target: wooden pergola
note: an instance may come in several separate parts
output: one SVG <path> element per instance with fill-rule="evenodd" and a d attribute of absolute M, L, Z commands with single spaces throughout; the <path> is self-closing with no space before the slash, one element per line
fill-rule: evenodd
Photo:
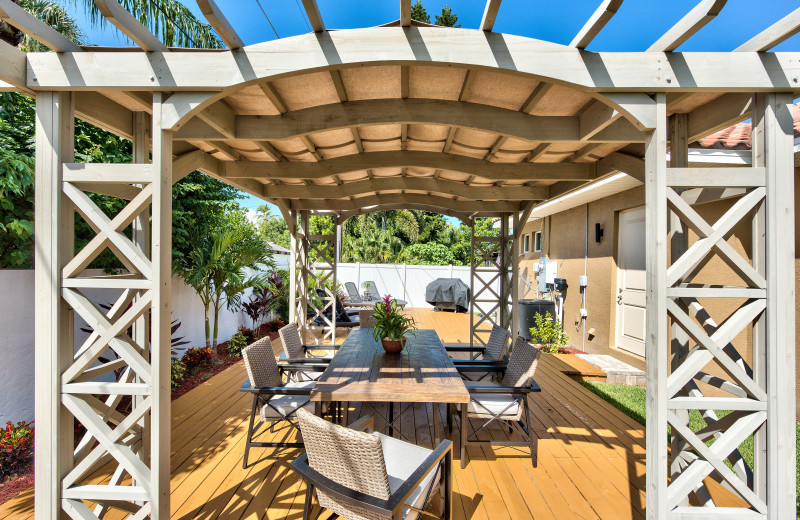
<path fill-rule="evenodd" d="M 800 30 L 799 9 L 730 53 L 682 53 L 673 51 L 718 14 L 725 0 L 703 0 L 644 53 L 597 53 L 584 50 L 619 8 L 623 0 L 605 0 L 568 46 L 491 31 L 501 0 L 488 0 L 479 30 L 433 27 L 410 20 L 410 0 L 400 0 L 400 20 L 381 27 L 328 32 L 313 0 L 302 0 L 314 32 L 246 47 L 213 0 L 197 0 L 205 16 L 229 48 L 222 51 L 167 48 L 114 0 L 94 0 L 104 17 L 138 45 L 131 48 L 78 47 L 8 0 L 0 0 L 1 16 L 55 51 L 27 54 L 0 44 L 0 77 L 6 88 L 36 96 L 36 513 L 38 518 L 96 518 L 115 508 L 135 519 L 169 517 L 171 185 L 195 169 L 278 205 L 291 229 L 294 259 L 292 318 L 305 327 L 310 275 L 335 280 L 336 263 L 315 270 L 309 263 L 310 250 L 338 247 L 336 237 L 309 235 L 309 214 L 330 214 L 338 225 L 353 215 L 395 208 L 423 209 L 455 216 L 470 225 L 476 216 L 501 217 L 500 238 L 473 237 L 475 256 L 499 261 L 473 263 L 473 279 L 499 278 L 499 288 L 477 304 L 484 315 L 515 331 L 516 257 L 511 247 L 534 205 L 622 172 L 645 183 L 647 208 L 647 518 L 788 518 L 794 515 L 794 255 L 783 240 L 794 235 L 792 101 L 800 90 L 800 53 L 771 53 L 771 48 Z M 752 168 L 689 167 L 687 145 L 700 137 L 749 117 L 754 125 Z M 134 164 L 76 164 L 73 157 L 73 114 L 134 142 Z M 719 255 L 743 281 L 736 287 L 692 283 L 695 272 L 709 253 Z M 751 507 L 719 511 L 703 487 L 707 475 L 721 481 Z M 128 273 L 94 278 L 81 273 L 103 249 L 111 248 Z M 738 197 L 716 223 L 706 222 L 690 205 L 700 192 L 707 198 Z M 734 224 L 752 222 L 752 259 L 745 259 L 725 241 Z M 711 298 L 730 298 L 740 306 L 723 324 L 708 319 L 700 303 Z M 110 219 L 86 196 L 91 191 L 131 201 Z M 73 251 L 75 211 L 98 233 L 84 249 Z M 117 302 L 108 313 L 95 307 L 83 292 L 88 289 L 116 290 Z M 752 335 L 753 359 L 743 359 L 729 342 L 744 329 Z M 96 330 L 83 345 L 73 345 L 73 325 L 78 314 Z M 750 435 L 755 434 L 753 471 L 735 457 L 736 449 Z M 116 469 L 107 485 L 86 485 L 87 474 L 110 462 Z M 709 426 L 696 435 L 688 429 L 688 410 L 701 410 Z M 696 382 L 703 380 L 730 397 L 704 397 Z M 728 378 L 711 377 L 702 370 L 712 360 L 723 368 Z M 132 412 L 124 416 L 114 408 L 124 396 L 132 396 Z M 88 429 L 84 439 L 73 439 L 73 416 Z M 108 383 L 102 375 L 124 367 L 122 380 Z M 118 361 L 96 362 L 107 348 L 119 354 Z M 713 410 L 735 411 L 719 421 Z M 336 324 L 328 321 L 324 333 L 332 336 Z M 488 323 L 472 323 L 475 336 Z M 689 229 L 699 238 L 689 247 Z"/>

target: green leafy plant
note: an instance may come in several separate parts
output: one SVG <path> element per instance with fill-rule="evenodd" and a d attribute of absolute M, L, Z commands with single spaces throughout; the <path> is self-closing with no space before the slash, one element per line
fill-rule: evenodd
<path fill-rule="evenodd" d="M 416 328 L 416 324 L 413 318 L 404 315 L 400 313 L 396 300 L 393 300 L 390 295 L 386 295 L 381 302 L 376 303 L 373 317 L 377 321 L 371 328 L 375 341 L 379 341 L 384 338 L 392 340 L 398 340 L 402 338 L 407 334 L 413 335 Z"/>
<path fill-rule="evenodd" d="M 228 342 L 228 355 L 231 357 L 241 357 L 241 353 L 244 348 L 248 346 L 248 341 L 245 335 L 240 331 L 236 332 Z"/>
<path fill-rule="evenodd" d="M 185 376 L 186 372 L 186 367 L 182 359 L 177 357 L 171 357 L 171 389 L 175 390 L 179 387 Z"/>
<path fill-rule="evenodd" d="M 31 462 L 33 455 L 33 449 L 34 433 L 33 422 L 29 422 L 21 421 L 15 424 L 9 421 L 4 430 L 0 431 L 0 479 L 13 474 L 17 473 L 22 470 Z"/>
<path fill-rule="evenodd" d="M 182 357 L 186 370 L 190 371 L 202 366 L 208 365 L 215 356 L 215 353 L 213 349 L 209 347 L 205 347 L 201 348 L 188 348 Z"/>
<path fill-rule="evenodd" d="M 539 313 L 534 315 L 535 327 L 530 328 L 531 339 L 534 343 L 541 344 L 545 351 L 551 353 L 558 353 L 560 348 L 567 347 L 569 340 L 568 335 L 564 332 L 560 321 L 556 319 L 548 312 L 543 316 Z"/>

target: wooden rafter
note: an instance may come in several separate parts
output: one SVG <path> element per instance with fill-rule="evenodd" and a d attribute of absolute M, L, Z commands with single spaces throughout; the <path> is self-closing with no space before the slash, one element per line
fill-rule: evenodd
<path fill-rule="evenodd" d="M 725 5 L 728 0 L 702 0 L 698 4 L 649 48 L 647 52 L 666 52 L 673 51 L 687 40 L 703 27 L 716 17 Z"/>
<path fill-rule="evenodd" d="M 410 194 L 404 194 L 402 201 L 411 204 L 421 204 L 438 207 L 461 212 L 473 211 L 492 212 L 518 212 L 522 209 L 520 202 L 498 201 L 482 201 L 460 200 L 434 195 Z M 313 199 L 309 200 L 303 199 L 284 199 L 289 207 L 294 210 L 325 210 L 346 211 L 371 206 L 378 206 L 386 204 L 396 204 L 398 199 L 396 194 L 378 194 L 352 199 L 327 199 L 319 200 Z"/>
<path fill-rule="evenodd" d="M 460 155 L 421 151 L 385 151 L 338 157 L 325 160 L 318 163 L 298 162 L 283 162 L 279 163 L 243 161 L 227 165 L 225 176 L 230 179 L 248 178 L 269 179 L 317 179 L 367 169 L 405 167 L 417 167 L 462 172 L 494 180 L 538 180 L 547 181 L 570 180 L 587 180 L 595 178 L 595 166 L 590 164 L 549 164 L 497 163 Z"/>
<path fill-rule="evenodd" d="M 616 13 L 624 0 L 604 0 L 602 3 L 570 43 L 570 47 L 574 47 L 580 49 L 585 49 Z"/>
<path fill-rule="evenodd" d="M 405 27 L 411 26 L 411 0 L 400 0 L 400 26 Z"/>
<path fill-rule="evenodd" d="M 800 8 L 798 8 L 742 45 L 735 49 L 735 52 L 764 52 L 769 50 L 790 37 L 800 32 Z"/>
<path fill-rule="evenodd" d="M 326 30 L 316 0 L 302 0 L 302 3 L 311 26 L 314 32 L 321 32 Z"/>
<path fill-rule="evenodd" d="M 479 28 L 483 31 L 492 31 L 494 25 L 497 17 L 502 0 L 486 0 L 485 8 Z"/>
<path fill-rule="evenodd" d="M 341 224 L 349 218 L 360 215 L 383 211 L 401 209 L 412 209 L 431 212 L 437 212 L 441 214 L 459 219 L 466 225 L 470 224 L 468 213 L 450 210 L 448 209 L 425 204 L 407 203 L 397 203 L 395 204 L 382 204 L 378 206 L 366 206 L 351 210 L 346 210 L 339 212 L 337 221 Z"/>
<path fill-rule="evenodd" d="M 98 9 L 105 18 L 145 51 L 160 52 L 165 52 L 169 50 L 164 44 L 132 15 L 115 0 L 93 0 Z M 148 77 L 152 75 L 148 73 Z"/>
<path fill-rule="evenodd" d="M 203 15 L 209 23 L 214 29 L 226 45 L 232 50 L 244 47 L 244 43 L 217 5 L 214 0 L 197 0 L 198 5 Z"/>

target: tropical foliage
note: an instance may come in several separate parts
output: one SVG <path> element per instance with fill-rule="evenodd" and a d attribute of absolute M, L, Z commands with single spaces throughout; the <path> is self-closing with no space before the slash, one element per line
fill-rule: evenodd
<path fill-rule="evenodd" d="M 553 353 L 558 353 L 560 348 L 568 346 L 569 340 L 567 333 L 563 330 L 562 323 L 548 312 L 544 316 L 539 313 L 534 315 L 535 326 L 530 329 L 531 339 L 533 343 L 540 344 L 546 352 Z"/>
<path fill-rule="evenodd" d="M 33 459 L 33 451 L 34 433 L 33 422 L 26 422 L 22 421 L 15 424 L 9 421 L 6 425 L 5 429 L 0 430 L 0 482 L 7 476 L 18 473 L 27 467 Z"/>

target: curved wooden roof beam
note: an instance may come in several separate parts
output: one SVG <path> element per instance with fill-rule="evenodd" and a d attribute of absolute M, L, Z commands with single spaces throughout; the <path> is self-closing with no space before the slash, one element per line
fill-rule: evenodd
<path fill-rule="evenodd" d="M 580 118 L 576 116 L 536 116 L 514 110 L 467 102 L 421 99 L 397 99 L 354 101 L 318 106 L 271 116 L 231 116 L 231 111 L 220 101 L 195 113 L 212 128 L 187 121 L 179 126 L 174 138 L 180 140 L 233 139 L 240 140 L 282 140 L 323 131 L 372 125 L 395 124 L 431 124 L 480 130 L 531 141 L 552 142 L 581 140 Z M 587 139 L 594 142 L 644 142 L 644 135 L 628 121 L 613 121 Z M 186 109 L 176 106 L 175 113 Z"/>
<path fill-rule="evenodd" d="M 225 163 L 225 177 L 229 179 L 318 179 L 366 169 L 415 167 L 454 171 L 494 180 L 556 181 L 567 180 L 590 180 L 596 177 L 595 165 L 591 163 L 496 163 L 460 155 L 421 151 L 389 151 L 385 152 L 372 152 L 329 159 L 317 163 L 303 162 L 264 162 L 242 161 Z"/>
<path fill-rule="evenodd" d="M 365 207 L 352 210 L 341 211 L 337 216 L 337 223 L 342 224 L 348 219 L 360 215 L 389 210 L 401 210 L 405 209 L 412 210 L 418 210 L 437 213 L 458 219 L 468 226 L 470 225 L 470 217 L 468 213 L 461 212 L 435 206 L 424 204 L 404 203 L 398 203 L 394 204 L 384 204 L 377 206 Z"/>
<path fill-rule="evenodd" d="M 396 190 L 407 190 L 422 191 L 442 195 L 450 195 L 473 200 L 497 200 L 510 201 L 543 200 L 549 196 L 548 187 L 533 187 L 521 185 L 507 186 L 473 186 L 460 182 L 440 179 L 396 176 L 398 177 L 385 177 L 349 182 L 337 185 L 299 185 L 295 184 L 265 185 L 263 191 L 263 197 L 279 199 L 325 199 L 350 197 Z"/>
<path fill-rule="evenodd" d="M 518 212 L 522 210 L 523 203 L 503 201 L 483 201 L 459 200 L 433 195 L 412 194 L 406 193 L 400 198 L 395 194 L 388 195 L 380 194 L 350 199 L 329 199 L 317 200 L 295 199 L 282 199 L 291 210 L 318 210 L 343 211 L 359 209 L 365 207 L 389 204 L 402 204 L 406 206 L 410 204 L 421 204 L 465 213 L 478 212 Z"/>

